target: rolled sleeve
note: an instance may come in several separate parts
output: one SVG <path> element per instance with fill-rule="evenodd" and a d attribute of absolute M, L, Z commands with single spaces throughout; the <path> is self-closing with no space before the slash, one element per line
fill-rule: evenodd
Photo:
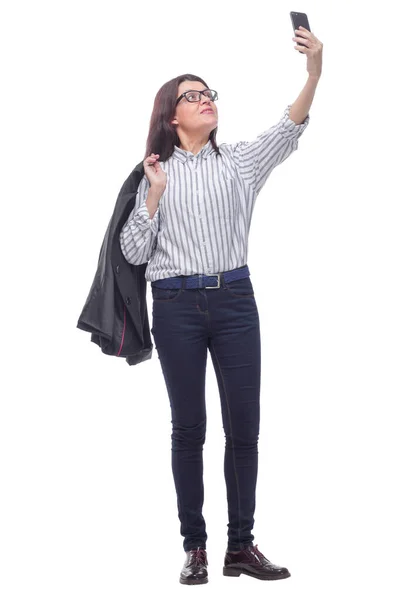
<path fill-rule="evenodd" d="M 159 226 L 159 216 L 160 206 L 158 206 L 156 211 L 151 220 L 150 215 L 146 203 L 143 203 L 138 209 L 135 216 L 133 218 L 138 228 L 143 231 L 150 229 L 153 234 L 157 235 L 158 230 Z"/>
<path fill-rule="evenodd" d="M 157 243 L 160 215 L 160 207 L 159 205 L 151 220 L 146 203 L 149 187 L 149 183 L 146 177 L 144 176 L 138 187 L 135 206 L 123 227 L 120 233 L 120 244 L 123 255 L 129 263 L 138 265 L 149 261 L 154 253 Z"/>
<path fill-rule="evenodd" d="M 302 124 L 297 124 L 289 118 L 289 113 L 292 105 L 288 105 L 285 110 L 284 114 L 279 123 L 279 130 L 281 136 L 287 139 L 299 138 L 302 134 L 308 125 L 310 118 L 309 113 L 306 117 Z"/>

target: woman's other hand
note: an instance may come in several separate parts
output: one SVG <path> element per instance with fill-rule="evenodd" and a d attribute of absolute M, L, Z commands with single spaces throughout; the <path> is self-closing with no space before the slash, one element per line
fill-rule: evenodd
<path fill-rule="evenodd" d="M 151 187 L 157 188 L 160 191 L 164 192 L 167 182 L 167 174 L 163 170 L 158 162 L 159 154 L 152 154 L 143 161 L 145 173 L 149 181 Z"/>

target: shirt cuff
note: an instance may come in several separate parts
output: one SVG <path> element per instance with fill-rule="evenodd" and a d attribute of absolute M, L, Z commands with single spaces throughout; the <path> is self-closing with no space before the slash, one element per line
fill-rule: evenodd
<path fill-rule="evenodd" d="M 302 124 L 297 124 L 289 118 L 290 109 L 292 105 L 288 105 L 285 110 L 282 118 L 280 124 L 280 131 L 281 135 L 285 138 L 296 138 L 300 136 L 308 125 L 310 118 L 309 113 L 306 117 Z"/>
<path fill-rule="evenodd" d="M 150 229 L 153 234 L 157 235 L 158 231 L 159 221 L 159 213 L 160 207 L 158 206 L 156 211 L 151 220 L 148 209 L 145 202 L 137 211 L 134 217 L 134 220 L 138 227 L 140 229 L 144 231 Z"/>

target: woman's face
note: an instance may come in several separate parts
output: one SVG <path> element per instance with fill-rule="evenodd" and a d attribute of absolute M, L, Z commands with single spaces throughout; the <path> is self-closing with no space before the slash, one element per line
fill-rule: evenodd
<path fill-rule="evenodd" d="M 218 111 L 215 103 L 208 97 L 201 95 L 199 102 L 190 102 L 184 97 L 180 100 L 176 107 L 175 116 L 172 123 L 179 126 L 184 132 L 194 134 L 198 133 L 202 135 L 208 134 L 218 126 Z M 203 83 L 194 81 L 185 81 L 180 84 L 178 91 L 177 98 L 183 93 L 190 90 L 204 91 L 205 87 Z M 202 112 L 206 110 L 213 112 Z"/>

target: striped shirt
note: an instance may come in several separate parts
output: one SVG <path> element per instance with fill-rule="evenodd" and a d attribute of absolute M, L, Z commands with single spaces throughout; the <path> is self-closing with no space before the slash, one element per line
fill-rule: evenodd
<path fill-rule="evenodd" d="M 146 204 L 149 187 L 147 176 L 143 176 L 138 187 L 135 206 L 120 233 L 121 252 L 129 263 L 139 265 L 148 262 L 145 274 L 147 282 L 181 275 L 212 274 L 237 268 L 247 263 L 248 241 L 251 220 L 256 198 L 274 168 L 283 162 L 298 146 L 298 140 L 309 123 L 309 114 L 301 124 L 297 125 L 289 118 L 289 104 L 280 120 L 273 126 L 263 132 L 253 141 L 219 145 L 221 156 L 216 153 L 209 140 L 196 155 L 175 146 L 173 154 L 164 162 L 160 161 L 160 166 L 167 174 L 167 184 L 156 211 L 151 220 Z"/>

